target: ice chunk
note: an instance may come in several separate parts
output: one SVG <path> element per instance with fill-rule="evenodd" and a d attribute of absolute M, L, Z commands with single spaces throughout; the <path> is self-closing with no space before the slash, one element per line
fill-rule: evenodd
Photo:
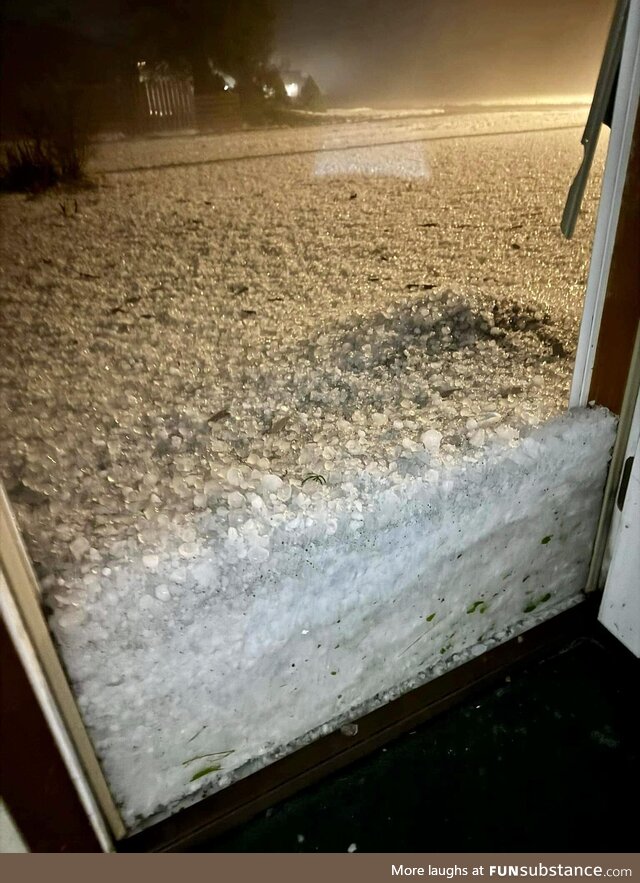
<path fill-rule="evenodd" d="M 439 450 L 443 435 L 440 431 L 434 429 L 430 429 L 421 434 L 421 441 L 426 450 L 431 453 L 435 453 Z"/>
<path fill-rule="evenodd" d="M 226 476 L 227 482 L 233 487 L 240 487 L 243 480 L 240 471 L 237 467 L 230 467 L 227 471 Z"/>
<path fill-rule="evenodd" d="M 247 558 L 251 561 L 257 563 L 264 562 L 268 560 L 270 556 L 269 550 L 263 546 L 257 545 L 250 545 L 247 550 Z"/>
<path fill-rule="evenodd" d="M 63 629 L 72 628 L 80 625 L 85 621 L 86 613 L 82 608 L 70 608 L 58 616 L 58 623 Z"/>
<path fill-rule="evenodd" d="M 269 473 L 264 475 L 261 481 L 261 487 L 263 492 L 268 493 L 276 493 L 284 485 L 282 480 L 277 474 Z"/>
<path fill-rule="evenodd" d="M 479 417 L 478 424 L 479 427 L 489 427 L 494 426 L 498 424 L 502 421 L 502 417 L 499 413 L 494 411 L 489 411 L 491 412 L 486 412 Z"/>
<path fill-rule="evenodd" d="M 195 528 L 191 524 L 187 524 L 178 530 L 178 534 L 184 542 L 194 542 L 197 537 L 197 532 Z"/>
<path fill-rule="evenodd" d="M 469 442 L 473 447 L 478 448 L 482 447 L 486 441 L 486 430 L 479 428 L 470 434 L 469 438 Z"/>
<path fill-rule="evenodd" d="M 153 610 L 157 603 L 151 596 L 144 594 L 139 600 L 139 605 L 140 609 L 147 611 Z"/>
<path fill-rule="evenodd" d="M 198 552 L 198 544 L 194 542 L 186 542 L 178 545 L 178 552 L 181 557 L 186 558 L 195 557 Z"/>
<path fill-rule="evenodd" d="M 76 561 L 78 561 L 82 559 L 90 549 L 90 544 L 84 536 L 79 536 L 71 542 L 69 546 L 71 553 Z"/>
<path fill-rule="evenodd" d="M 497 437 L 506 441 L 513 441 L 519 437 L 519 431 L 509 425 L 504 425 L 496 427 L 496 435 Z"/>

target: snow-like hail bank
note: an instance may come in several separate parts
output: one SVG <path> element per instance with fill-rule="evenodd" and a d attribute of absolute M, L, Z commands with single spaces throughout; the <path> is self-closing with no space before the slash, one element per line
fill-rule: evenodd
<path fill-rule="evenodd" d="M 389 142 L 421 138 L 431 125 L 442 135 L 500 129 L 510 121 L 529 131 L 537 115 L 372 122 L 353 129 L 355 154 L 331 131 L 289 131 L 103 145 L 100 160 L 112 173 L 93 191 L 30 200 L 3 195 L 0 467 L 42 586 L 43 604 L 107 777 L 130 831 L 166 815 L 283 754 L 578 601 L 583 584 L 615 425 L 607 412 L 592 410 L 560 416 L 568 394 L 595 198 L 588 190 L 582 226 L 570 244 L 561 239 L 556 223 L 574 166 L 575 131 L 476 138 L 397 150 Z"/>
<path fill-rule="evenodd" d="M 413 468 L 399 468 L 396 461 L 304 483 L 282 479 L 265 460 L 214 468 L 205 483 L 184 472 L 173 485 L 193 493 L 191 510 L 154 522 L 145 535 L 145 548 L 118 538 L 100 554 L 86 542 L 72 552 L 101 562 L 85 575 L 47 580 L 48 598 L 55 606 L 51 621 L 71 674 L 83 713 L 127 824 L 133 829 L 218 789 L 577 602 L 584 585 L 615 425 L 608 411 L 578 411 L 552 421 L 519 442 L 495 441 L 483 454 L 444 469 L 436 454 L 438 435 L 429 431 Z M 144 476 L 139 494 L 164 493 L 153 470 Z"/>

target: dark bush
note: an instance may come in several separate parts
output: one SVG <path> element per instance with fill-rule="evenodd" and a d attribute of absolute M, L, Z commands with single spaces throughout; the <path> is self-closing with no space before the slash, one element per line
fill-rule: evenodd
<path fill-rule="evenodd" d="M 52 159 L 42 145 L 34 141 L 23 141 L 7 147 L 4 160 L 0 165 L 0 188 L 5 191 L 22 192 L 36 192 L 44 190 L 57 184 L 60 180 L 59 172 Z"/>
<path fill-rule="evenodd" d="M 4 159 L 0 161 L 0 189 L 7 191 L 38 192 L 60 184 L 79 184 L 85 180 L 85 166 L 88 154 L 89 140 L 86 109 L 79 91 L 70 87 L 53 86 L 35 93 L 26 93 L 21 97 L 23 137 L 6 148 Z"/>

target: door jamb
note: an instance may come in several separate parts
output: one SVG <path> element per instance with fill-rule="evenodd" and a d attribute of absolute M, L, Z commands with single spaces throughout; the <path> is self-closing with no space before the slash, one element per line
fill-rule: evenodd
<path fill-rule="evenodd" d="M 111 834 L 116 838 L 124 837 L 125 827 L 114 802 L 91 741 L 88 735 L 42 611 L 38 583 L 4 489 L 0 482 L 0 608 L 11 639 L 37 698 L 68 771 L 101 845 L 105 851 L 111 851 Z"/>
<path fill-rule="evenodd" d="M 582 318 L 569 404 L 570 408 L 585 407 L 588 403 L 592 376 L 618 223 L 640 95 L 640 0 L 631 0 L 623 48 L 608 151 L 603 181 Z"/>

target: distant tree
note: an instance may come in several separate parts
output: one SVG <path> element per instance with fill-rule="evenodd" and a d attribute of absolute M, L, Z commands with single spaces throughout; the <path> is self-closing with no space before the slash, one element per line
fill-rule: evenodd
<path fill-rule="evenodd" d="M 299 105 L 307 110 L 318 111 L 322 111 L 326 109 L 326 103 L 322 93 L 314 78 L 309 74 L 305 79 L 301 88 L 299 98 Z"/>
<path fill-rule="evenodd" d="M 289 101 L 281 74 L 277 67 L 271 65 L 264 68 L 260 74 L 260 78 L 265 96 L 275 105 L 287 105 Z"/>
<path fill-rule="evenodd" d="M 152 4 L 145 0 L 128 0 L 132 38 L 132 47 L 141 59 L 151 63 L 163 61 L 188 69 L 192 74 L 196 93 L 215 91 L 214 72 L 216 68 L 230 74 L 237 80 L 239 93 L 254 91 L 254 80 L 261 68 L 266 65 L 271 52 L 278 0 L 158 0 Z"/>

